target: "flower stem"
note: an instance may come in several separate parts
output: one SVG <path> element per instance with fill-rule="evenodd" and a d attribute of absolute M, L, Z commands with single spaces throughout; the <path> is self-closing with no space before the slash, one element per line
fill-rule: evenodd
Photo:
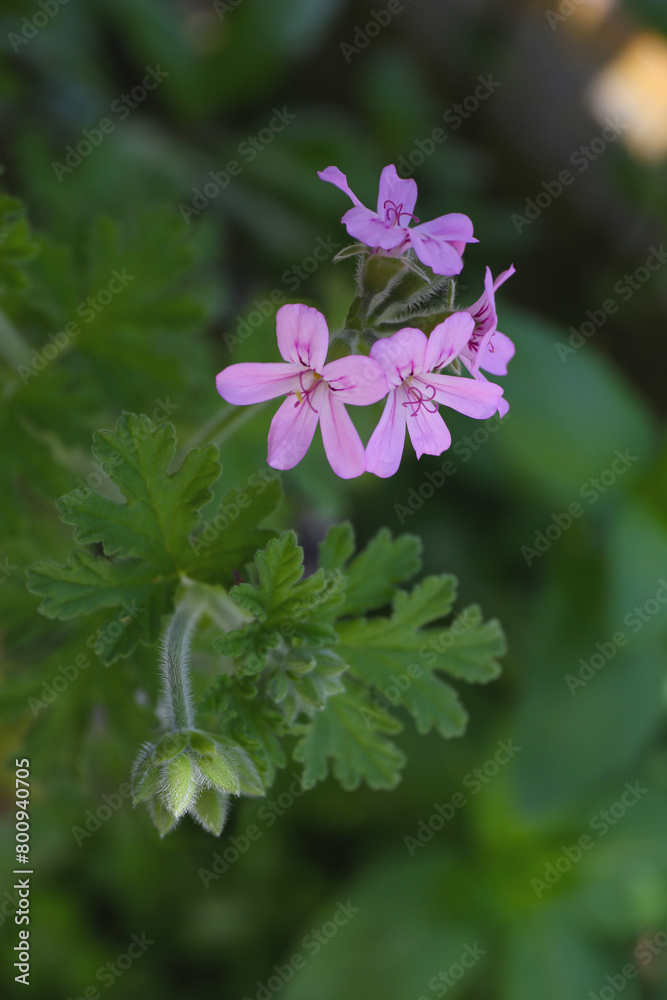
<path fill-rule="evenodd" d="M 220 445 L 230 437 L 243 425 L 267 405 L 269 401 L 249 406 L 242 407 L 232 406 L 223 406 L 215 416 L 200 428 L 192 437 L 189 442 L 186 450 L 212 442 Z"/>
<path fill-rule="evenodd" d="M 194 709 L 192 701 L 189 666 L 191 635 L 202 608 L 198 606 L 193 607 L 190 601 L 184 600 L 177 607 L 170 621 L 163 639 L 161 664 L 165 705 L 165 721 L 169 730 L 188 729 L 194 726 Z"/>

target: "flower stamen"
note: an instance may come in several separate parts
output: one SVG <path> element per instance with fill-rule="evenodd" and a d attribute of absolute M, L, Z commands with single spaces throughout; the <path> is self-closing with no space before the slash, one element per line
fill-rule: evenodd
<path fill-rule="evenodd" d="M 438 404 L 434 402 L 436 393 L 435 387 L 431 385 L 427 385 L 427 389 L 431 391 L 432 395 L 425 395 L 420 389 L 415 386 L 405 386 L 406 394 L 413 397 L 402 403 L 403 406 L 407 406 L 414 407 L 410 415 L 415 417 L 423 405 L 428 413 L 434 413 L 438 412 Z"/>
<path fill-rule="evenodd" d="M 313 382 L 309 388 L 304 387 L 303 379 L 306 372 L 300 372 L 299 376 L 299 380 L 301 391 L 295 389 L 294 393 L 298 400 L 294 404 L 296 408 L 305 401 L 314 413 L 318 413 L 310 401 L 310 395 L 312 392 L 318 381 L 322 380 L 322 376 L 315 372 L 311 372 L 307 373 L 313 375 Z"/>

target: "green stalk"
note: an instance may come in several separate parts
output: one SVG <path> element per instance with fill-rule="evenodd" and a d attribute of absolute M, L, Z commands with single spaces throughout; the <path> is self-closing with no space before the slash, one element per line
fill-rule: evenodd
<path fill-rule="evenodd" d="M 184 451 L 188 451 L 195 447 L 200 447 L 210 442 L 220 445 L 230 437 L 263 408 L 267 405 L 269 401 L 244 407 L 228 406 L 222 406 L 212 419 L 205 424 L 193 435 Z"/>
<path fill-rule="evenodd" d="M 189 669 L 190 649 L 192 631 L 201 612 L 201 607 L 194 607 L 187 599 L 177 606 L 163 638 L 161 664 L 165 705 L 165 723 L 170 731 L 193 728 L 195 715 L 191 692 Z"/>

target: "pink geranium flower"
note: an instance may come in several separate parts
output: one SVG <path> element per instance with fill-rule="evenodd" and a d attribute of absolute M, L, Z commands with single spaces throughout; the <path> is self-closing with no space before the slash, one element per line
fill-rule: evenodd
<path fill-rule="evenodd" d="M 468 344 L 461 353 L 461 359 L 475 379 L 486 380 L 480 369 L 496 376 L 502 376 L 508 373 L 508 364 L 515 352 L 515 346 L 511 339 L 497 329 L 498 321 L 495 302 L 495 292 L 505 281 L 515 273 L 514 265 L 499 275 L 494 282 L 490 268 L 486 269 L 483 295 L 475 303 L 466 310 L 475 320 L 475 328 Z M 499 403 L 498 411 L 501 417 L 509 411 L 509 404 L 502 398 Z"/>
<path fill-rule="evenodd" d="M 268 440 L 268 464 L 277 469 L 288 470 L 298 464 L 307 452 L 319 421 L 325 452 L 334 472 L 343 479 L 358 477 L 365 471 L 365 455 L 363 445 L 345 408 L 345 404 L 364 405 L 376 402 L 386 395 L 388 388 L 383 372 L 372 359 L 362 356 L 348 356 L 325 364 L 329 341 L 329 334 L 325 318 L 316 309 L 300 304 L 286 304 L 278 312 L 276 318 L 278 346 L 285 363 L 244 363 L 231 365 L 218 374 L 216 384 L 218 392 L 229 403 L 243 405 L 261 402 L 283 395 L 287 396 L 272 420 Z"/>
<path fill-rule="evenodd" d="M 437 274 L 450 276 L 459 274 L 463 267 L 462 254 L 466 243 L 478 242 L 473 236 L 472 222 L 467 216 L 455 213 L 442 216 L 430 222 L 420 224 L 413 212 L 417 197 L 417 186 L 414 180 L 400 178 L 394 165 L 388 165 L 381 173 L 377 213 L 365 207 L 350 189 L 345 175 L 335 165 L 317 173 L 322 180 L 332 183 L 350 197 L 355 205 L 341 218 L 349 234 L 372 248 L 380 248 L 397 257 L 411 246 L 419 259 Z M 410 228 L 410 221 L 417 223 Z"/>
<path fill-rule="evenodd" d="M 466 348 L 474 329 L 474 320 L 469 313 L 462 311 L 452 315 L 434 329 L 429 338 L 420 330 L 411 328 L 402 329 L 389 338 L 377 341 L 371 349 L 371 356 L 383 369 L 391 390 L 382 416 L 367 446 L 366 469 L 383 478 L 391 476 L 398 470 L 404 446 L 406 426 L 418 458 L 424 454 L 439 455 L 451 445 L 451 436 L 438 410 L 440 403 L 472 417 L 483 419 L 492 416 L 496 412 L 503 390 L 499 386 L 461 376 L 438 374 L 439 370 L 451 363 Z"/>

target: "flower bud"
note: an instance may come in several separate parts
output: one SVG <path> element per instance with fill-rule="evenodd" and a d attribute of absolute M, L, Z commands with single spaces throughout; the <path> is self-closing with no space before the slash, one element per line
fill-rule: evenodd
<path fill-rule="evenodd" d="M 216 745 L 214 740 L 197 730 L 194 730 L 189 733 L 189 743 L 191 748 L 197 753 L 201 755 L 210 756 L 214 755 L 216 751 Z"/>
<path fill-rule="evenodd" d="M 163 799 L 170 812 L 177 818 L 183 815 L 191 805 L 197 790 L 197 775 L 194 763 L 190 755 L 186 752 L 174 758 L 163 767 Z"/>
<path fill-rule="evenodd" d="M 196 821 L 200 823 L 206 831 L 216 836 L 220 836 L 227 817 L 229 804 L 229 797 L 213 788 L 203 789 L 189 812 Z"/>

